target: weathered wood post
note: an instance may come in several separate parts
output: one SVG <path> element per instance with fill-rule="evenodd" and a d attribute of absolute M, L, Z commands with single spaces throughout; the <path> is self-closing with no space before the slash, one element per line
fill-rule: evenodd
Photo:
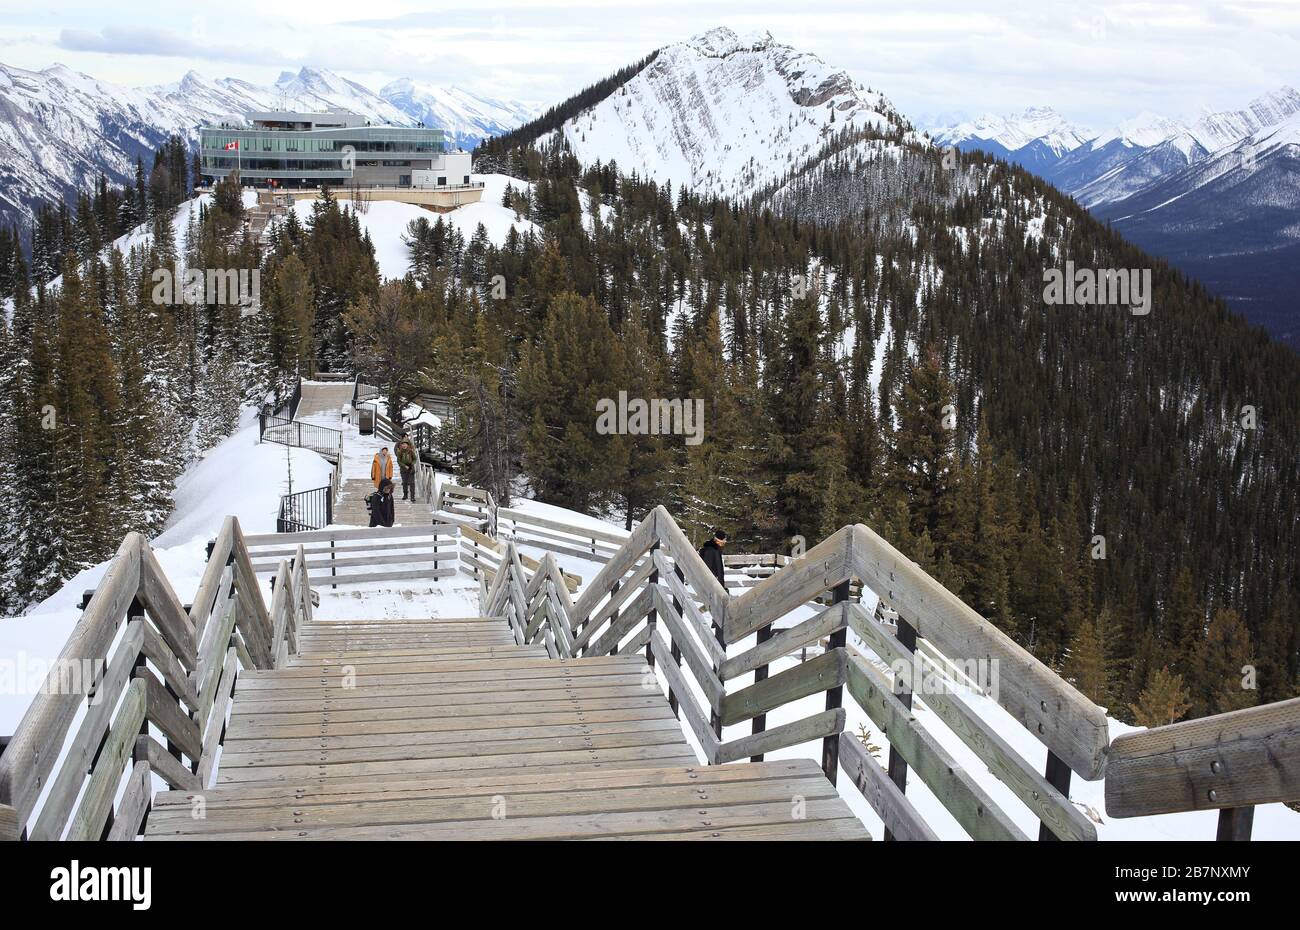
<path fill-rule="evenodd" d="M 901 792 L 905 794 L 908 767 L 906 762 L 892 742 L 888 760 L 888 775 Z M 915 653 L 917 637 L 915 628 L 899 614 L 897 621 L 897 638 L 909 653 Z M 900 701 L 909 711 L 912 707 L 912 689 L 909 684 L 900 683 L 896 675 L 895 680 L 895 691 Z M 894 840 L 892 833 L 886 827 L 883 838 L 887 841 Z"/>
<path fill-rule="evenodd" d="M 1049 749 L 1047 755 L 1046 765 L 1044 775 L 1047 781 L 1064 796 L 1068 798 L 1072 772 L 1068 764 L 1059 758 L 1056 753 Z M 1048 828 L 1046 822 L 1041 822 L 1039 836 L 1039 841 L 1055 841 L 1061 838 Z"/>
<path fill-rule="evenodd" d="M 670 645 L 670 653 L 674 663 L 680 668 L 682 655 L 680 645 L 674 637 Z M 680 713 L 678 699 L 670 687 L 669 692 L 669 703 L 675 717 L 680 718 Z M 671 601 L 673 609 L 679 617 L 683 616 L 683 606 L 674 594 Z M 674 574 L 678 580 L 684 584 L 684 574 L 674 561 Z"/>
<path fill-rule="evenodd" d="M 1250 841 L 1253 825 L 1254 806 L 1220 809 L 1216 837 L 1216 841 Z"/>
<path fill-rule="evenodd" d="M 658 613 L 653 596 L 651 597 L 649 612 L 647 616 L 648 635 L 645 647 L 645 652 L 648 665 L 653 669 L 655 662 L 652 646 L 652 640 L 657 627 Z M 660 547 L 660 543 L 656 541 L 646 556 L 650 561 L 653 567 L 647 579 L 649 586 L 657 586 L 659 579 L 659 571 L 654 562 L 654 558 Z M 670 641 L 674 641 L 670 630 L 666 630 L 668 634 Z M 671 686 L 668 691 L 671 693 Z"/>
<path fill-rule="evenodd" d="M 839 753 L 839 734 L 823 737 L 822 767 L 825 775 L 833 786 L 837 781 Z M 826 711 L 842 708 L 843 698 L 843 683 L 826 690 Z M 828 652 L 845 647 L 847 640 L 847 620 L 830 635 L 828 643 Z M 847 578 L 833 589 L 832 605 L 846 603 L 850 595 L 850 584 Z"/>
<path fill-rule="evenodd" d="M 765 732 L 766 718 L 766 712 L 755 716 L 752 721 L 751 733 L 755 735 Z M 772 635 L 772 628 L 770 623 L 758 629 L 756 636 L 756 645 L 761 645 L 770 639 Z M 769 670 L 769 664 L 765 663 L 754 670 L 754 684 L 767 679 Z M 750 762 L 760 762 L 764 760 L 764 754 L 760 753 L 750 757 Z"/>

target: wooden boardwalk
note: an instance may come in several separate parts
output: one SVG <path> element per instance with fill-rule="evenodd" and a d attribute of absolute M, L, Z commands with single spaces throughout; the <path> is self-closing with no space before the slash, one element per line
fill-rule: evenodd
<path fill-rule="evenodd" d="M 505 621 L 482 617 L 438 620 L 312 621 L 301 632 L 300 655 L 273 671 L 247 671 L 240 677 L 214 788 L 202 793 L 202 816 L 196 816 L 196 793 L 175 790 L 157 795 L 145 835 L 151 839 L 554 839 L 571 838 L 720 839 L 867 839 L 866 831 L 812 760 L 701 766 L 641 654 L 554 660 L 539 646 L 517 646 Z"/>

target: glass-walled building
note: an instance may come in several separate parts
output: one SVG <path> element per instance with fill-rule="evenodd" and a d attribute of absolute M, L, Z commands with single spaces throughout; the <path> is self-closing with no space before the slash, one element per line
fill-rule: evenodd
<path fill-rule="evenodd" d="M 365 118 L 347 111 L 322 113 L 267 112 L 250 114 L 251 128 L 208 126 L 200 128 L 201 174 L 210 183 L 238 168 L 243 184 L 264 187 L 273 181 L 282 188 L 313 188 L 321 186 L 405 187 L 424 186 L 423 179 L 432 178 L 432 186 L 451 186 L 469 183 L 469 154 L 448 151 L 443 129 L 367 125 Z"/>

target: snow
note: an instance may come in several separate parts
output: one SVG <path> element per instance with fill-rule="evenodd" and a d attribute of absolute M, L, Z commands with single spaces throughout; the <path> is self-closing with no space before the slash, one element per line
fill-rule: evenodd
<path fill-rule="evenodd" d="M 973 140 L 996 143 L 1008 150 L 1015 151 L 1035 141 L 1041 141 L 1058 155 L 1073 150 L 1095 136 L 1090 130 L 1070 123 L 1052 107 L 1028 107 L 1023 113 L 1004 116 L 990 114 L 950 127 L 935 128 L 930 134 L 936 143 L 942 145 L 954 145 Z"/>
<path fill-rule="evenodd" d="M 653 62 L 608 97 L 570 119 L 560 129 L 578 159 L 585 163 L 616 161 L 621 171 L 724 197 L 744 197 L 820 151 L 833 133 L 846 128 L 903 128 L 920 140 L 883 95 L 862 89 L 847 72 L 832 68 L 819 58 L 776 42 L 768 33 L 740 35 L 722 27 L 661 49 Z M 542 147 L 554 139 L 550 132 L 537 143 Z"/>
<path fill-rule="evenodd" d="M 472 182 L 486 184 L 480 202 L 463 206 L 444 214 L 436 214 L 421 206 L 395 201 L 373 200 L 365 204 L 359 214 L 359 223 L 374 245 L 377 264 L 382 277 L 401 279 L 410 271 L 410 253 L 405 239 L 409 222 L 423 218 L 434 224 L 439 217 L 459 230 L 468 244 L 480 224 L 484 226 L 491 242 L 498 247 L 503 246 L 512 227 L 522 236 L 542 234 L 539 226 L 527 219 L 517 219 L 514 211 L 500 205 L 507 182 L 519 189 L 529 189 L 529 183 L 500 174 L 473 174 Z M 314 197 L 295 201 L 292 208 L 304 227 L 310 222 L 313 205 L 319 201 Z M 344 206 L 350 206 L 350 201 L 343 200 Z"/>
<path fill-rule="evenodd" d="M 183 603 L 195 593 L 206 564 L 206 543 L 217 536 L 226 515 L 236 515 L 245 534 L 274 532 L 280 494 L 287 492 L 286 446 L 257 442 L 257 423 L 251 408 L 244 412 L 239 430 L 209 451 L 182 475 L 175 490 L 176 510 L 161 533 L 151 541 L 157 559 Z M 0 619 L 0 658 L 31 668 L 46 667 L 57 657 L 82 612 L 78 607 L 83 591 L 95 587 L 108 567 L 106 561 L 74 575 L 61 589 L 21 617 Z M 324 459 L 304 449 L 288 449 L 295 491 L 328 485 L 331 467 Z M 0 733 L 13 733 L 35 689 L 0 687 Z"/>

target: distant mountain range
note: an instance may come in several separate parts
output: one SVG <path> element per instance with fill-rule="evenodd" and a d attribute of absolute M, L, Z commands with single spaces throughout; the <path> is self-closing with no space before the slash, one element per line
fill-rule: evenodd
<path fill-rule="evenodd" d="M 405 79 L 393 82 L 378 93 L 329 71 L 308 68 L 282 73 L 273 85 L 257 85 L 233 77 L 210 79 L 191 71 L 172 84 L 135 88 L 122 87 L 58 65 L 36 72 L 0 65 L 0 222 L 26 224 L 36 203 L 68 199 L 93 184 L 101 171 L 114 183 L 133 183 L 136 156 L 151 164 L 153 151 L 174 131 L 195 139 L 199 124 L 216 120 L 242 122 L 251 111 L 283 108 L 316 111 L 336 106 L 361 114 L 376 123 L 411 126 L 421 123 L 445 129 L 460 147 L 473 148 L 480 140 L 508 131 L 536 114 L 536 106 L 481 97 L 456 86 L 445 88 Z"/>
<path fill-rule="evenodd" d="M 1257 98 L 1243 109 L 1208 113 L 1190 124 L 1148 113 L 1101 133 L 1072 124 L 1050 108 L 1036 107 L 1006 118 L 991 116 L 930 130 L 936 144 L 986 152 L 1020 165 L 1056 185 L 1142 247 L 1174 263 L 1229 300 L 1234 309 L 1298 349 L 1300 343 L 1300 93 L 1286 86 Z"/>

